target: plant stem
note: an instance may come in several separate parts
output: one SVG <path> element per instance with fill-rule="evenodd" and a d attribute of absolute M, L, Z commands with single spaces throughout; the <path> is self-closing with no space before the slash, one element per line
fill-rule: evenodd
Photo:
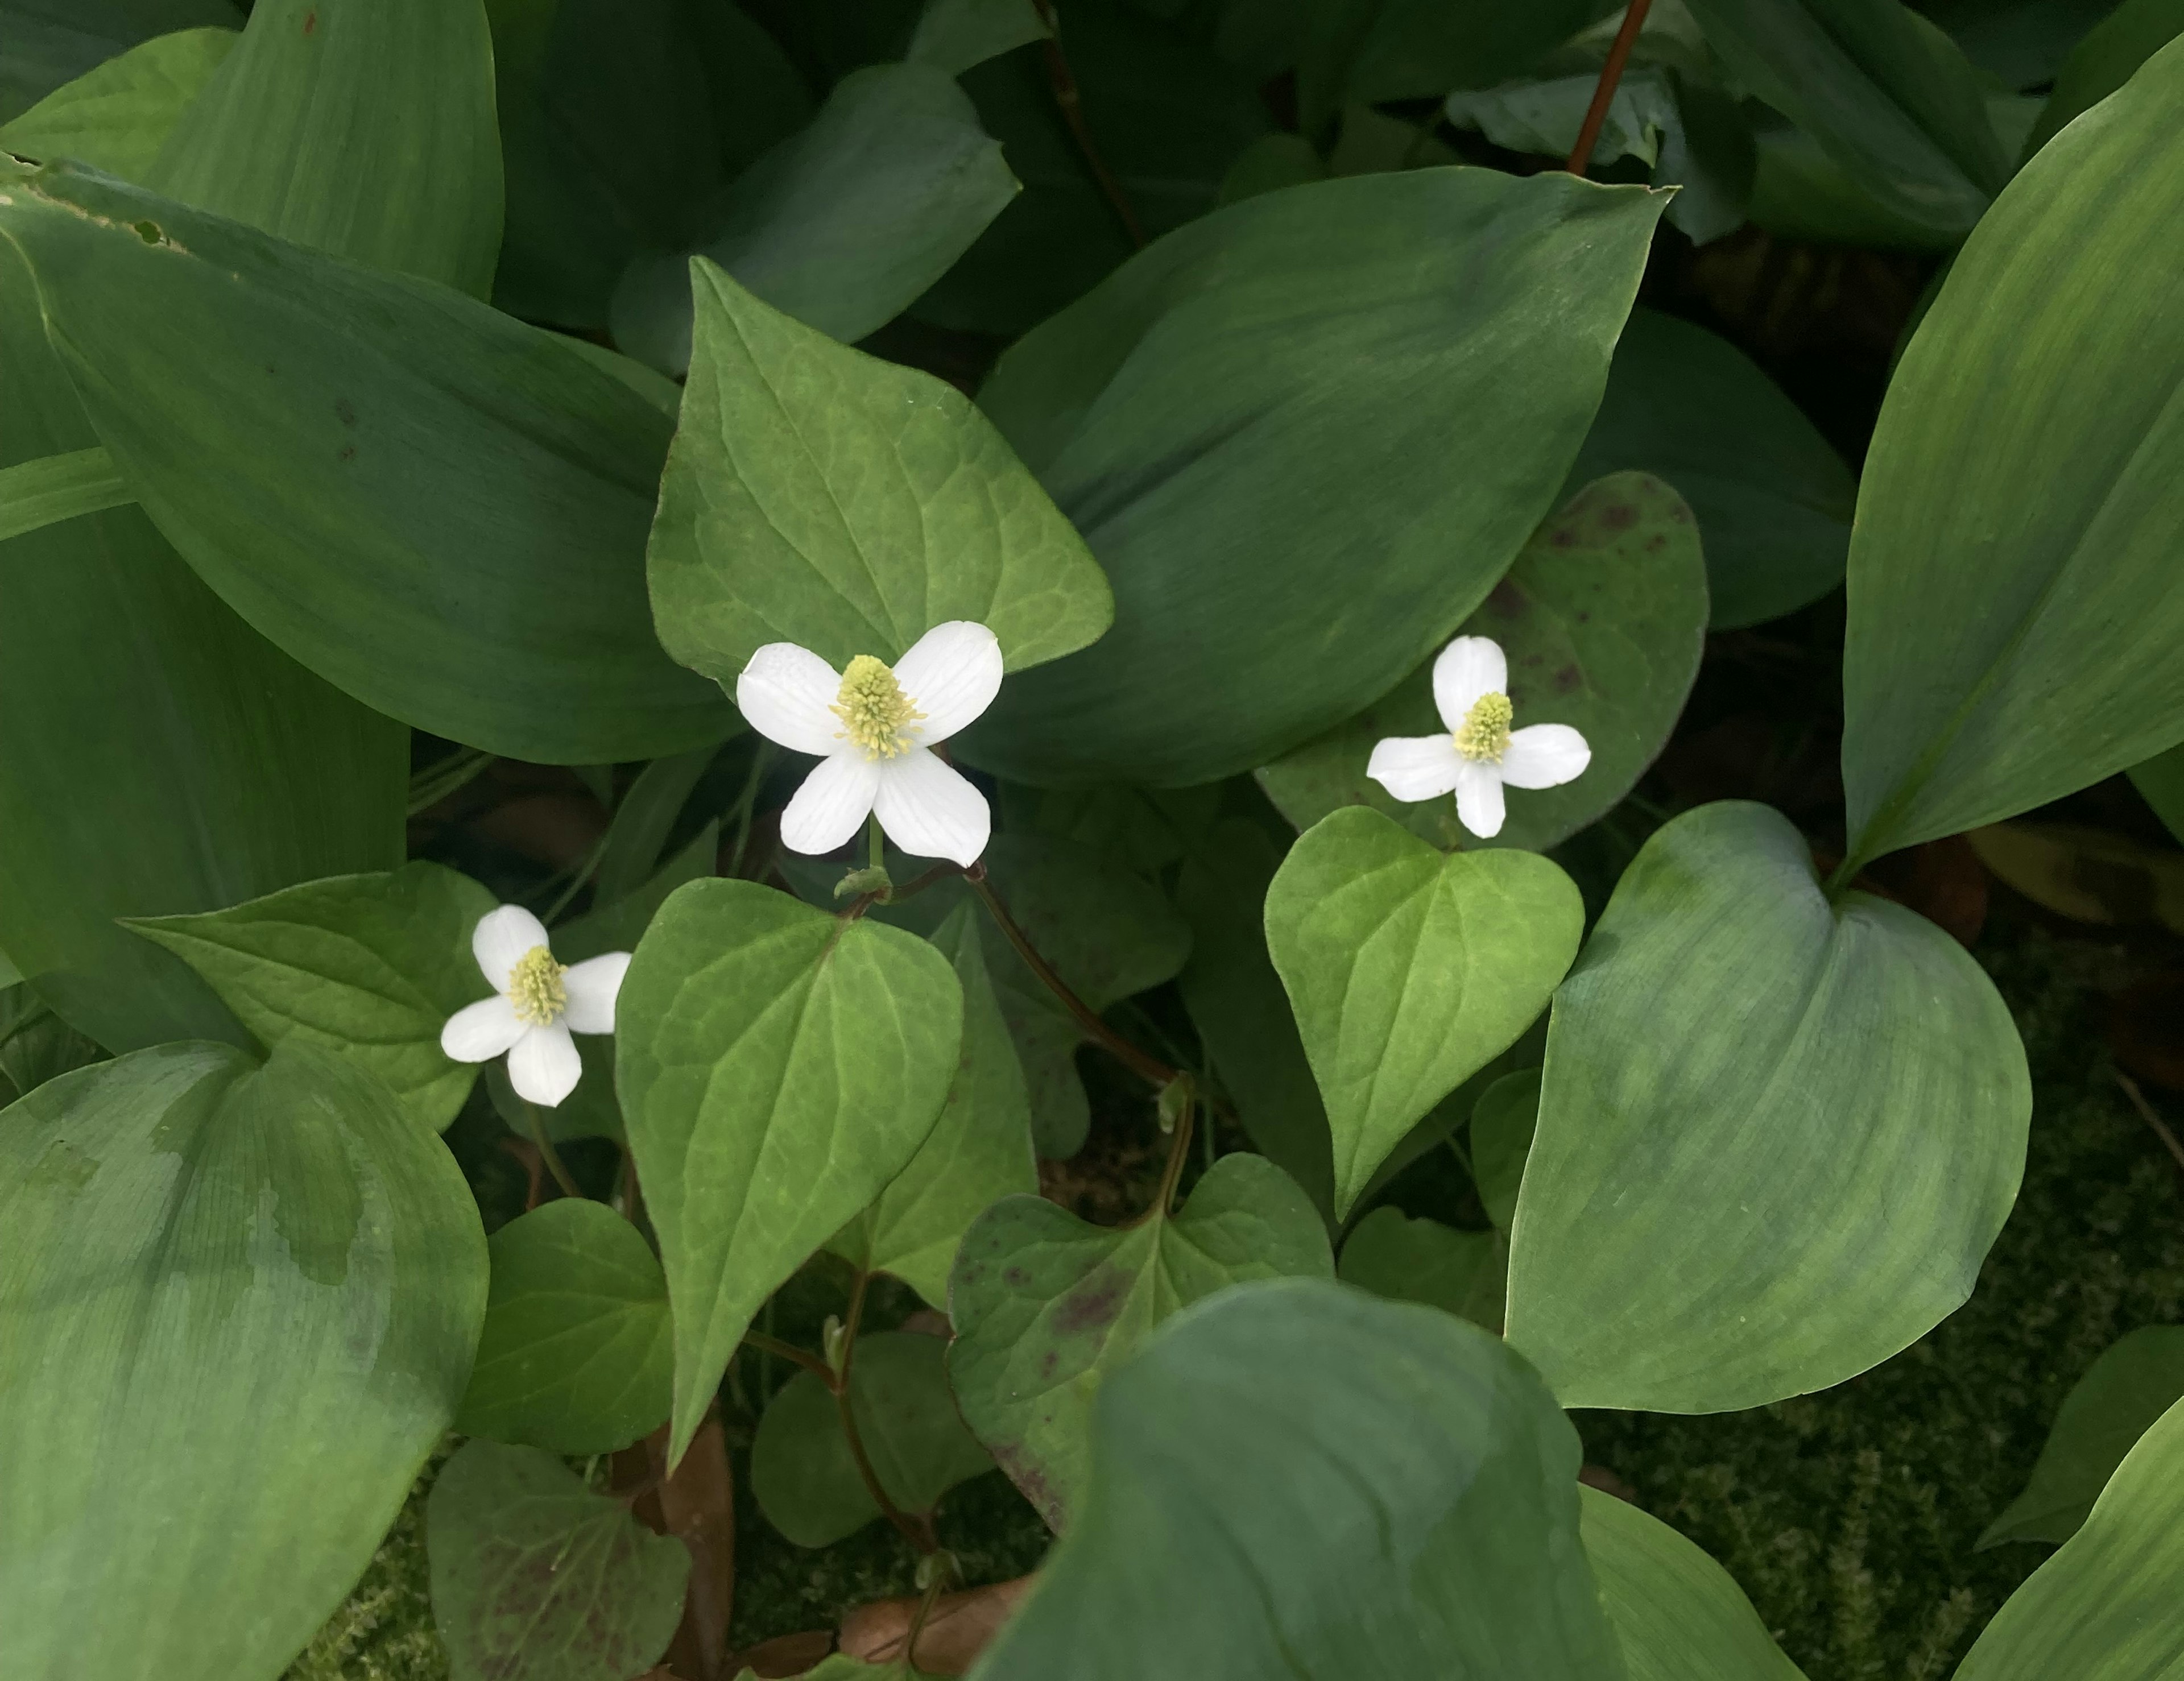
<path fill-rule="evenodd" d="M 868 867 L 876 870 L 884 868 L 884 836 L 876 810 L 868 817 L 866 828 Z"/>
<path fill-rule="evenodd" d="M 763 1353 L 783 1358 L 820 1378 L 832 1390 L 834 1382 L 834 1373 L 823 1360 L 782 1339 L 756 1330 L 747 1330 L 742 1339 L 744 1344 Z"/>
<path fill-rule="evenodd" d="M 1176 1121 L 1167 1159 L 1155 1201 L 1133 1224 L 1156 1218 L 1167 1219 L 1188 1156 L 1195 1124 L 1195 1100 L 1186 1098 Z"/>
<path fill-rule="evenodd" d="M 851 1387 L 855 1342 L 871 1274 L 860 1271 L 856 1275 L 843 1328 L 839 1369 L 829 1376 L 846 1442 L 861 1477 L 879 1511 L 921 1554 L 930 1554 L 939 1548 L 929 1522 L 901 1511 L 879 1480 L 866 1449 L 855 1418 Z"/>
<path fill-rule="evenodd" d="M 2184 1144 L 2153 1109 L 2135 1081 L 2128 1076 L 2118 1071 L 2114 1077 L 2141 1116 L 2160 1139 L 2181 1168 L 2184 1168 Z"/>
<path fill-rule="evenodd" d="M 566 886 L 540 917 L 541 921 L 551 927 L 593 876 L 601 862 L 610 839 L 612 832 L 610 827 L 600 838 Z"/>
<path fill-rule="evenodd" d="M 526 1099 L 521 1099 L 531 1124 L 532 1140 L 553 1178 L 566 1196 L 580 1200 L 583 1196 L 549 1138 L 537 1105 Z"/>
<path fill-rule="evenodd" d="M 1051 0 L 1033 0 L 1047 32 L 1044 45 L 1050 80 L 1060 111 L 1089 170 L 1134 248 L 1142 249 L 1148 242 L 1123 187 L 1108 169 L 1096 147 L 1085 120 L 1078 87 L 1059 41 L 1057 18 Z"/>
<path fill-rule="evenodd" d="M 1630 0 L 1623 22 L 1610 47 L 1575 143 L 1565 165 L 1568 173 L 1582 177 L 1586 172 L 1612 101 L 1652 0 Z"/>
<path fill-rule="evenodd" d="M 465 748 L 448 755 L 410 779 L 406 815 L 416 816 L 457 792 L 496 762 L 495 756 L 480 749 Z"/>
<path fill-rule="evenodd" d="M 735 804 L 736 827 L 735 838 L 727 875 L 738 877 L 744 863 L 752 826 L 755 800 L 772 757 L 772 744 L 761 738 L 757 741 L 744 785 Z"/>
<path fill-rule="evenodd" d="M 1039 979 L 1051 991 L 1089 1037 L 1155 1087 L 1165 1087 L 1180 1077 L 1178 1071 L 1154 1058 L 1115 1032 L 1075 994 L 1039 953 L 994 893 L 982 863 L 971 866 L 964 874 L 1008 941 Z"/>

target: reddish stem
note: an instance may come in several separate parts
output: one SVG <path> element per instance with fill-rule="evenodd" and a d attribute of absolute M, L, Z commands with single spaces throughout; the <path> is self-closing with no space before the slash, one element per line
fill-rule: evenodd
<path fill-rule="evenodd" d="M 1624 19 L 1607 55 L 1575 143 L 1565 165 L 1567 171 L 1582 177 L 1586 172 L 1608 110 L 1652 0 L 1630 0 Z"/>

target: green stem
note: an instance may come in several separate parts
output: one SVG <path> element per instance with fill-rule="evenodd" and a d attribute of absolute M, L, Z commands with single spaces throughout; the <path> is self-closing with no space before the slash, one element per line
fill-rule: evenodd
<path fill-rule="evenodd" d="M 734 809 L 736 820 L 735 838 L 728 872 L 732 876 L 739 875 L 744 863 L 752 826 L 756 798 L 772 759 L 772 743 L 760 738 L 756 743 L 744 788 L 740 792 Z"/>
<path fill-rule="evenodd" d="M 566 1197 L 581 1200 L 583 1196 L 549 1137 L 538 1107 L 527 1099 L 520 1099 L 523 1104 L 531 1125 L 532 1140 L 556 1183 Z"/>
<path fill-rule="evenodd" d="M 868 1456 L 855 1417 L 851 1386 L 855 1343 L 871 1274 L 860 1271 L 854 1283 L 844 1325 L 839 1368 L 830 1379 L 847 1445 L 861 1478 L 879 1511 L 921 1554 L 930 1554 L 939 1549 L 930 1522 L 900 1510 L 882 1483 Z"/>
<path fill-rule="evenodd" d="M 832 1389 L 835 1374 L 820 1358 L 785 1341 L 754 1329 L 746 1331 L 742 1339 L 744 1344 L 764 1354 L 783 1358 L 818 1377 Z M 761 1387 L 764 1387 L 765 1374 L 761 1372 Z"/>
<path fill-rule="evenodd" d="M 868 816 L 866 828 L 868 867 L 876 870 L 884 867 L 884 836 L 876 810 Z"/>

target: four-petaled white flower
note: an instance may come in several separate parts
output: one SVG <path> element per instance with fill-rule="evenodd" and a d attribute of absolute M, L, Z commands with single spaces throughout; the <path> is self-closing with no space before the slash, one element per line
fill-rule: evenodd
<path fill-rule="evenodd" d="M 482 1062 L 507 1052 L 509 1080 L 518 1095 L 538 1105 L 557 1106 L 577 1085 L 582 1066 L 571 1033 L 607 1034 L 614 1031 L 617 994 L 632 957 L 627 952 L 610 953 L 566 967 L 553 959 L 547 930 L 535 916 L 520 905 L 503 905 L 480 919 L 472 936 L 472 952 L 496 994 L 465 1008 L 447 1020 L 440 1038 L 444 1054 L 460 1062 Z"/>
<path fill-rule="evenodd" d="M 1367 773 L 1398 800 L 1414 804 L 1455 793 L 1459 819 L 1465 828 L 1483 839 L 1496 836 L 1505 821 L 1503 786 L 1539 790 L 1571 782 L 1588 767 L 1591 750 L 1580 732 L 1566 724 L 1540 724 L 1512 731 L 1513 709 L 1507 694 L 1507 661 L 1501 648 L 1489 637 L 1458 637 L 1437 656 L 1432 676 L 1435 700 L 1446 732 L 1429 737 L 1384 738 L 1373 748 Z"/>
<path fill-rule="evenodd" d="M 822 756 L 782 815 L 781 841 L 792 851 L 812 855 L 831 852 L 853 838 L 871 814 L 903 852 L 971 866 L 982 854 L 990 834 L 990 813 L 982 794 L 930 749 L 968 726 L 991 705 L 1003 678 L 1003 661 L 994 634 L 983 624 L 957 620 L 933 626 L 891 668 L 873 655 L 858 654 L 838 673 L 820 656 L 792 643 L 772 643 L 756 650 L 738 680 L 735 702 L 749 723 L 764 737 L 794 751 Z"/>

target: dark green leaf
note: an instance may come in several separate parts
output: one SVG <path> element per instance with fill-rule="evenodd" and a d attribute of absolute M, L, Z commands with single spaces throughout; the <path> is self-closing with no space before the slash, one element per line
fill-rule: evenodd
<path fill-rule="evenodd" d="M 1471 1162 L 1480 1200 L 1494 1226 L 1506 1236 L 1511 1229 L 1528 1156 L 1535 1131 L 1541 1086 L 1541 1070 L 1533 1068 L 1503 1076 L 1485 1089 L 1472 1113 L 1470 1132 Z"/>
<path fill-rule="evenodd" d="M 2054 79 L 2054 86 L 2024 143 L 2023 156 L 2028 159 L 2072 120 L 2123 86 L 2144 62 L 2184 31 L 2184 0 L 2124 0 L 2078 42 Z"/>
<path fill-rule="evenodd" d="M 1104 1387 L 1092 1411 L 1095 1472 L 1080 1510 L 1028 1599 L 972 1672 L 976 1681 L 1107 1681 L 1123 1676 L 1191 1678 L 1191 1681 L 1417 1681 L 1426 1676 L 1518 1678 L 1529 1681 L 1621 1681 L 1626 1673 L 1579 1541 L 1578 1439 L 1538 1378 L 1499 1339 L 1435 1310 L 1373 1300 L 1327 1283 L 1287 1281 L 1237 1289 L 1180 1316 Z"/>
<path fill-rule="evenodd" d="M 2184 842 L 2184 743 L 2131 768 L 2130 777 L 2142 796 L 2174 835 Z"/>
<path fill-rule="evenodd" d="M 135 499 L 103 447 L 37 458 L 0 470 L 0 542 L 83 515 L 129 504 Z"/>
<path fill-rule="evenodd" d="M 1151 1328 L 1186 1305 L 1238 1281 L 1285 1276 L 1330 1277 L 1334 1270 L 1324 1225 L 1295 1183 L 1264 1158 L 1237 1154 L 1219 1159 L 1200 1181 L 1180 1212 L 1113 1228 L 1094 1226 L 1039 1196 L 1011 1197 L 990 1208 L 965 1235 L 950 1282 L 950 1310 L 956 1335 L 949 1350 L 949 1371 L 966 1422 L 1052 1527 L 1061 1529 L 1079 1507 L 1088 1483 L 1092 1399 L 1109 1372 L 1136 1350 Z"/>
<path fill-rule="evenodd" d="M 861 1441 L 883 1488 L 900 1511 L 929 1512 L 950 1488 L 993 1468 L 993 1459 L 964 1426 L 948 1384 L 944 1338 L 912 1333 L 883 1332 L 861 1337 L 855 1345 L 850 1392 Z M 881 1517 L 850 1450 L 836 1397 L 814 1372 L 800 1372 L 770 1402 L 752 1444 L 749 1473 L 752 1495 L 770 1522 L 794 1545 L 809 1548 L 828 1546 Z"/>
<path fill-rule="evenodd" d="M 1662 198 L 1642 189 L 1599 187 L 1557 172 L 1523 180 L 1477 170 L 1430 170 L 1322 182 L 1234 203 L 1158 242 L 1094 292 L 1005 353 L 981 401 L 1100 555 L 1116 591 L 1115 628 L 1090 651 L 1006 686 L 994 710 L 962 738 L 965 755 L 1015 779 L 1047 786 L 1120 779 L 1178 787 L 1249 770 L 1359 710 L 1428 655 L 1477 607 L 1545 514 L 1591 418 Z"/>
<path fill-rule="evenodd" d="M 1708 618 L 1705 563 L 1690 507 L 1665 483 L 1630 472 L 1587 485 L 1535 533 L 1506 576 L 1462 627 L 1462 634 L 1489 637 L 1504 648 L 1518 725 L 1554 721 L 1576 726 L 1592 751 L 1589 767 L 1574 781 L 1551 789 L 1516 791 L 1508 799 L 1506 825 L 1490 842 L 1476 843 L 1457 821 L 1454 796 L 1407 804 L 1365 775 L 1375 744 L 1384 737 L 1438 735 L 1446 726 L 1433 702 L 1431 657 L 1373 706 L 1260 770 L 1259 781 L 1278 808 L 1301 830 L 1343 806 L 1369 806 L 1435 845 L 1486 845 L 1544 851 L 1618 804 L 1667 743 L 1697 673 Z"/>
<path fill-rule="evenodd" d="M 393 872 L 339 877 L 301 884 L 223 910 L 183 916 L 129 919 L 126 924 L 188 963 L 262 1044 L 270 1048 L 292 1040 L 350 1060 L 379 1077 L 415 1123 L 435 1131 L 446 1128 L 462 1105 L 478 1072 L 475 1066 L 451 1061 L 438 1047 L 445 1021 L 488 989 L 471 952 L 471 932 L 498 901 L 471 878 L 437 864 L 417 860 Z"/>
<path fill-rule="evenodd" d="M 153 37 L 61 87 L 0 128 L 0 148 L 41 161 L 67 156 L 125 179 L 144 180 L 181 115 L 234 48 L 239 37 L 230 29 L 203 27 Z"/>
<path fill-rule="evenodd" d="M 1316 129 L 1342 104 L 1443 96 L 1453 87 L 1484 88 L 1513 78 L 1610 8 L 1600 0 L 1536 0 L 1528 5 L 1450 4 L 1445 0 L 1312 0 L 1298 92 L 1306 130 Z"/>
<path fill-rule="evenodd" d="M 709 820 L 684 847 L 664 861 L 649 878 L 628 893 L 555 929 L 553 947 L 565 962 L 572 963 L 612 950 L 632 950 L 662 904 L 677 887 L 716 873 L 720 841 L 718 820 Z"/>
<path fill-rule="evenodd" d="M 1747 103 L 1757 157 L 1748 213 L 1752 225 L 1780 239 L 1810 243 L 1871 248 L 1945 257 L 1961 245 L 1962 230 L 1936 228 L 1882 202 L 1846 170 L 1810 133 L 1766 108 Z"/>
<path fill-rule="evenodd" d="M 720 738 L 732 725 L 719 691 L 669 661 L 654 634 L 640 558 L 670 424 L 648 401 L 557 339 L 438 287 L 357 268 L 63 165 L 0 181 L 0 225 L 36 273 L 49 335 L 77 381 L 101 437 L 162 532 L 242 615 L 296 657 L 357 697 L 426 729 L 511 757 L 578 763 L 659 756 Z"/>
<path fill-rule="evenodd" d="M 227 0 L 0 0 L 0 123 L 8 122 L 63 86 L 155 35 L 202 25 L 240 30 L 243 18 Z"/>
<path fill-rule="evenodd" d="M 1427 1218 L 1410 1218 L 1393 1206 L 1382 1205 L 1360 1221 L 1344 1243 L 1338 1274 L 1343 1282 L 1389 1299 L 1428 1304 L 1498 1333 L 1502 1316 L 1507 1250 L 1496 1232 L 1459 1230 Z"/>
<path fill-rule="evenodd" d="M 931 64 L 952 76 L 1017 47 L 1046 38 L 1051 32 L 1032 0 L 928 0 L 905 56 L 911 61 Z"/>
<path fill-rule="evenodd" d="M 1897 1352 L 1963 1303 L 2014 1200 L 2022 1170 L 2031 1097 L 2022 1045 L 1994 985 L 1953 938 L 1902 906 L 1859 893 L 1824 896 L 1802 837 L 1780 815 L 1758 804 L 1724 802 L 1685 814 L 1655 833 L 1625 874 L 1553 1008 L 1538 1122 L 1514 1222 L 1507 1333 L 1568 1405 L 1698 1412 L 1753 1406 L 1840 1382 Z"/>
<path fill-rule="evenodd" d="M 2184 91 L 2184 48 L 2164 49 L 2092 120 L 2059 136 L 2026 165 L 1970 240 L 1897 369 L 1867 458 L 1850 560 L 1843 763 L 1853 861 L 2015 815 L 2129 767 L 2184 738 L 2184 663 L 2171 656 L 2184 627 L 2184 593 L 2176 589 L 2176 532 L 2184 515 L 2184 415 L 2172 401 L 2184 364 L 2184 314 L 2144 275 L 2171 273 L 2168 242 L 2184 218 L 2184 134 L 2172 117 Z"/>
<path fill-rule="evenodd" d="M 672 1341 L 666 1287 L 660 1264 L 635 1227 L 601 1203 L 568 1197 L 543 1205 L 504 1226 L 490 1238 L 491 1278 L 483 1328 L 472 1373 L 454 1422 L 460 1433 L 572 1456 L 612 1452 L 643 1438 L 667 1419 L 671 1400 Z"/>
<path fill-rule="evenodd" d="M 922 940 L 868 919 L 846 923 L 755 882 L 716 879 L 690 883 L 669 898 L 638 947 L 618 999 L 616 1088 L 677 1310 L 674 1457 L 679 1458 L 735 1349 L 764 1299 L 906 1167 L 936 1124 L 957 1066 L 962 1019 L 961 990 L 947 959 Z"/>
<path fill-rule="evenodd" d="M 355 1583 L 454 1413 L 485 1305 L 486 1244 L 464 1177 L 438 1141 L 410 1122 L 371 1077 L 312 1050 L 283 1046 L 263 1068 L 231 1047 L 197 1044 L 145 1050 L 54 1081 L 6 1111 L 0 1137 L 0 1305 L 9 1352 L 0 1367 L 0 1482 L 8 1489 L 8 1521 L 0 1527 L 0 1578 L 8 1582 L 8 1666 L 26 1676 L 159 1676 L 165 1681 L 266 1681 L 302 1647 Z M 129 1615 L 114 1616 L 115 1584 L 125 1583 Z"/>
<path fill-rule="evenodd" d="M 1985 1529 L 1977 1544 L 1981 1549 L 2013 1541 L 2065 1542 L 2081 1528 L 2104 1487 L 2135 1444 L 2184 1394 L 2184 1326 L 2146 1326 L 2132 1331 L 2103 1352 L 2066 1396 L 2024 1491 Z"/>
<path fill-rule="evenodd" d="M 682 808 L 716 754 L 717 748 L 710 745 L 654 761 L 638 774 L 616 808 L 593 880 L 594 906 L 603 910 L 637 891 L 653 876 L 662 850 Z"/>
<path fill-rule="evenodd" d="M 460 1450 L 441 1471 L 426 1506 L 432 1611 L 454 1681 L 627 1681 L 664 1653 L 682 1613 L 691 1555 L 679 1540 L 644 1529 L 622 1501 L 594 1493 L 551 1456 L 533 1449 L 475 1440 Z"/>

